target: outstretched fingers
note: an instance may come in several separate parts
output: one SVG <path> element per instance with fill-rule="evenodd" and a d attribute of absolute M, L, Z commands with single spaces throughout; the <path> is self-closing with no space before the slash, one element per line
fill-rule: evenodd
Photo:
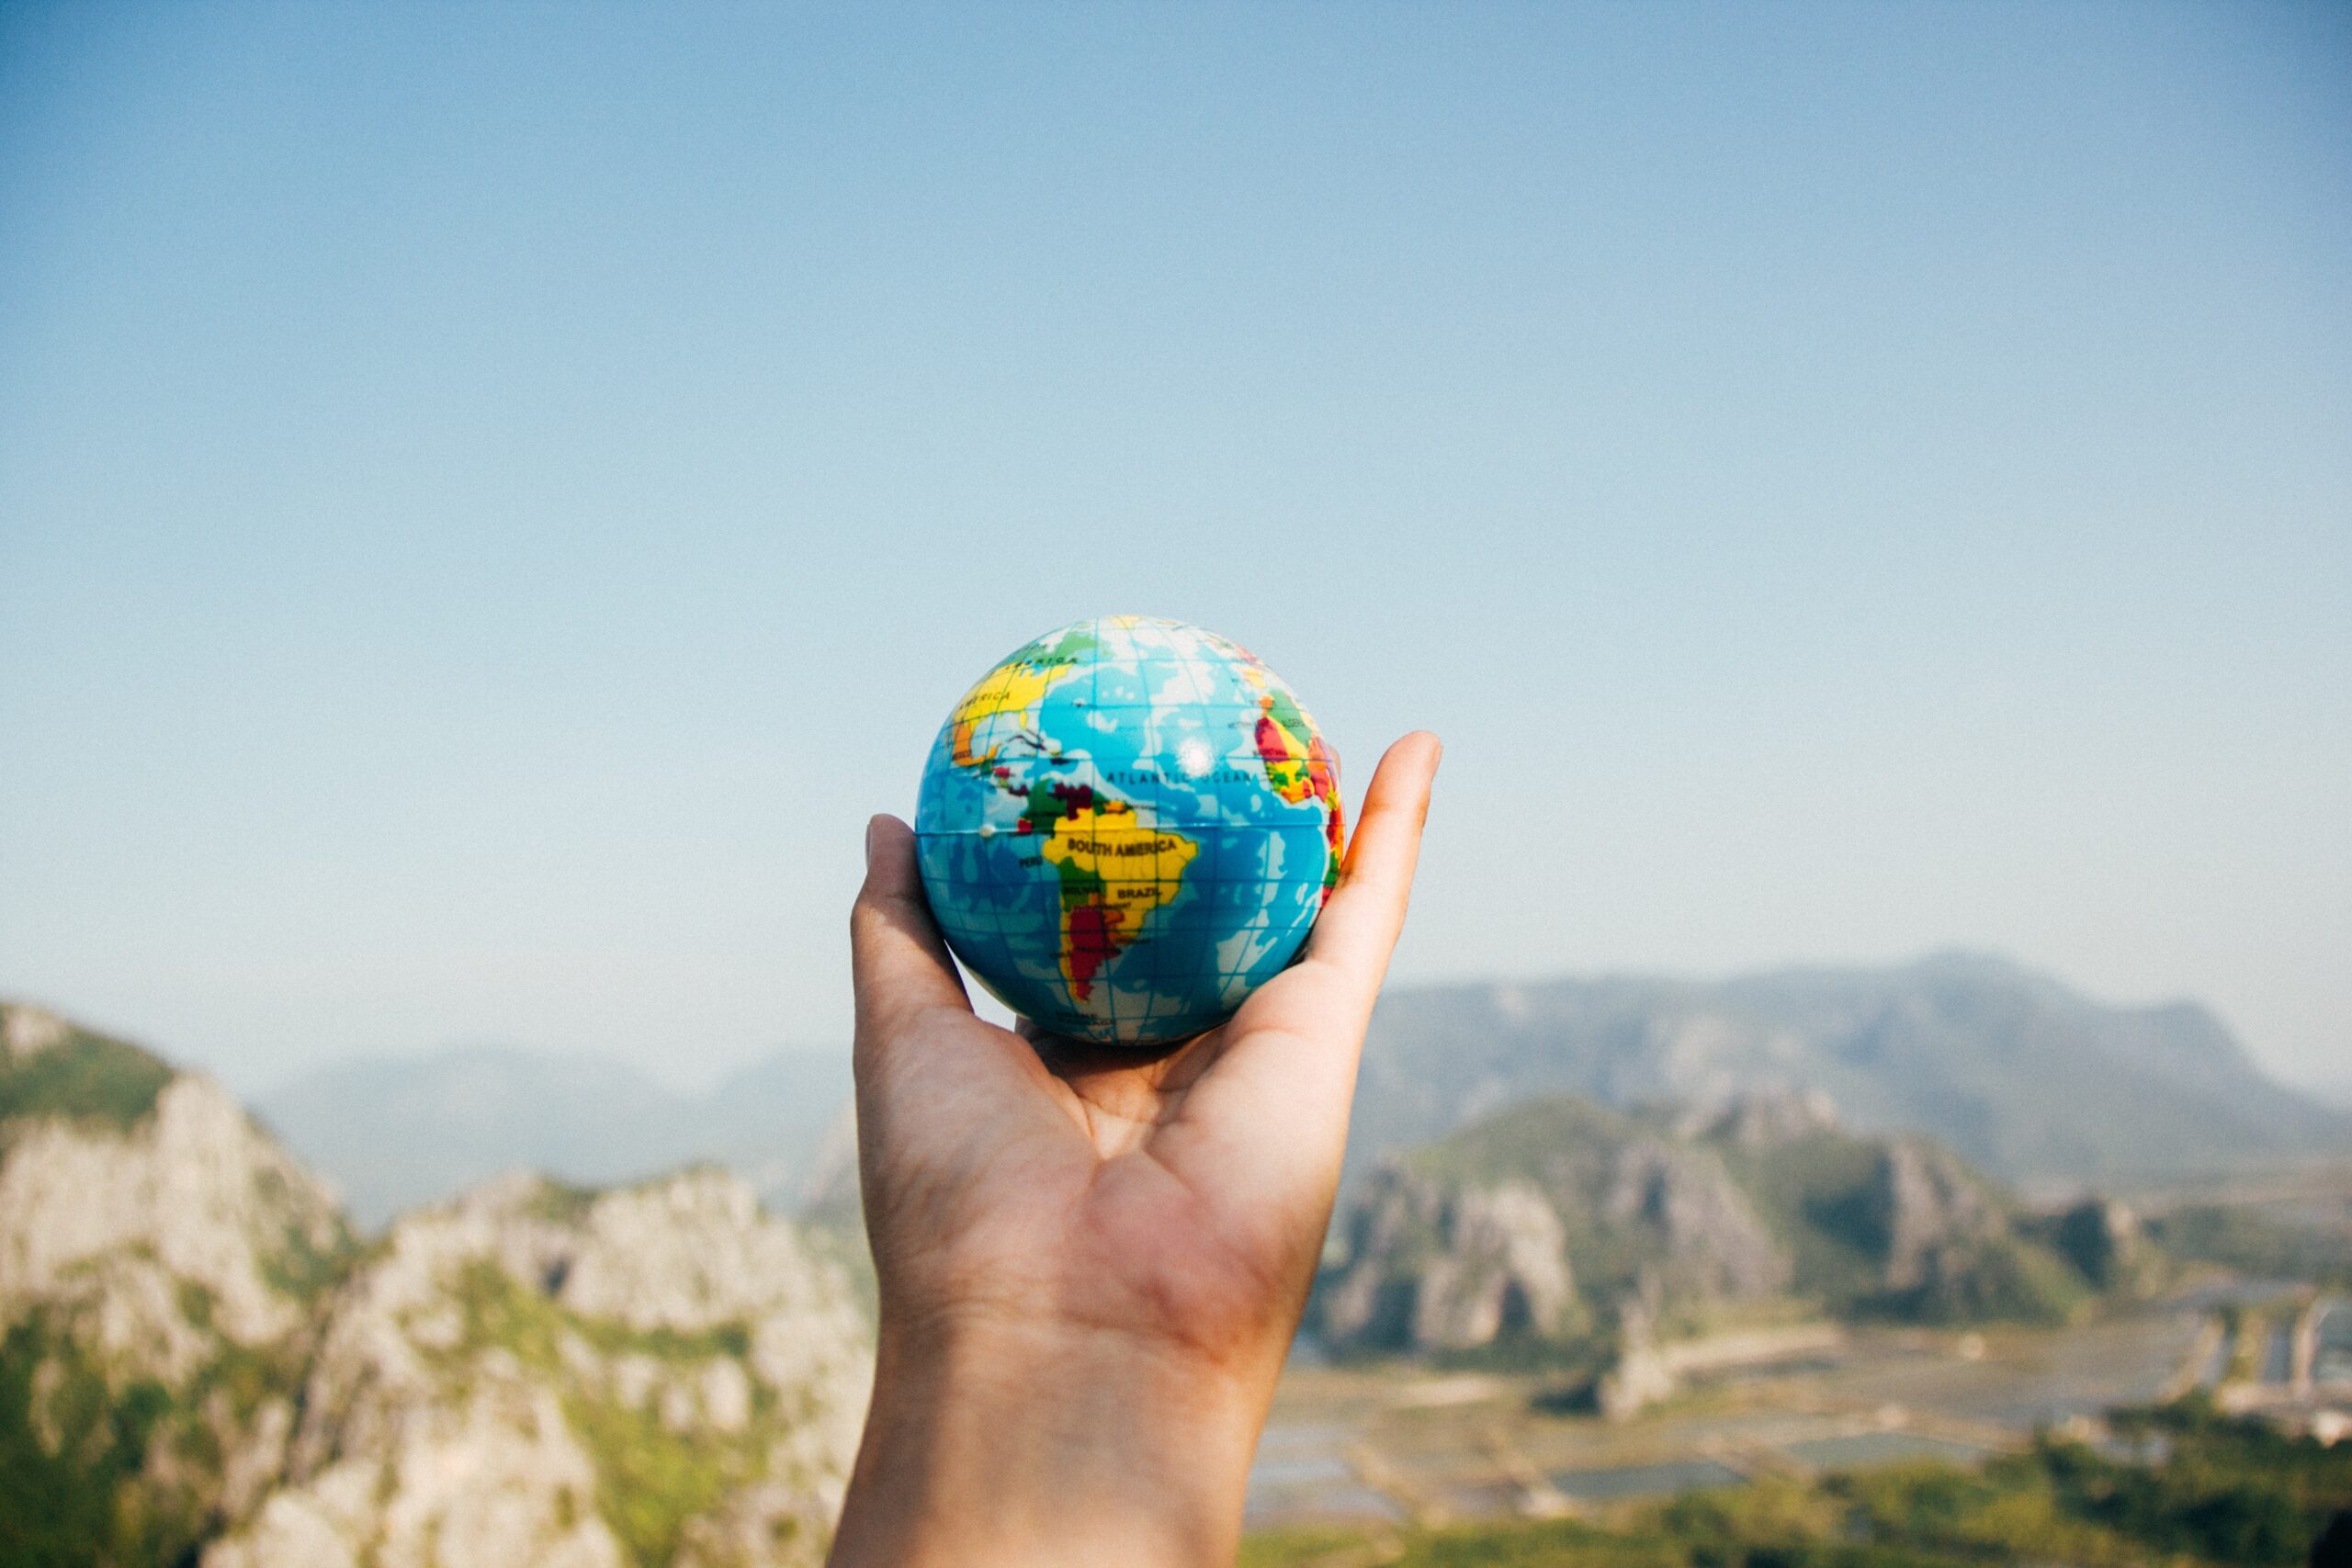
<path fill-rule="evenodd" d="M 866 876 L 852 912 L 853 970 L 860 1056 L 899 1034 L 912 1017 L 943 1006 L 968 1012 L 970 1005 L 954 964 L 932 918 L 921 884 L 913 830 L 893 816 L 874 817 L 866 829 Z"/>

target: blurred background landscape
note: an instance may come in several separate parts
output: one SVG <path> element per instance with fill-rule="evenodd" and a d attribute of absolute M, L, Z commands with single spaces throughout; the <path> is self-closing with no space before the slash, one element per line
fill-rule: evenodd
<path fill-rule="evenodd" d="M 1344 1188 L 1314 1300 L 1251 1481 L 1250 1562 L 2306 1562 L 2352 1484 L 2352 22 L 2335 6 L 1870 8 L 384 8 L 0 6 L 0 1563 L 777 1565 L 821 1561 L 871 1375 L 871 1284 L 856 1213 L 843 927 L 866 813 L 910 809 L 924 747 L 969 680 L 1041 629 L 1107 611 L 1178 615 L 1249 643 L 1313 706 L 1355 793 L 1387 739 L 1426 725 L 1449 743 L 1412 920 L 1368 1043 Z"/>

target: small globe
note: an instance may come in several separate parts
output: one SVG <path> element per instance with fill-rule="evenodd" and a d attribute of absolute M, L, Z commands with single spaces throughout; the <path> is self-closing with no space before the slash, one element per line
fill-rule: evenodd
<path fill-rule="evenodd" d="M 1181 1040 L 1222 1021 L 1256 987 L 1294 962 L 1337 880 L 1343 829 L 1336 757 L 1288 686 L 1238 644 L 1184 623 L 1117 615 L 1077 623 L 1034 640 L 990 671 L 957 703 L 933 744 L 922 780 L 915 823 L 922 878 L 936 922 L 957 958 L 1003 1004 L 1053 1032 L 1092 1042 L 1143 1045 Z"/>

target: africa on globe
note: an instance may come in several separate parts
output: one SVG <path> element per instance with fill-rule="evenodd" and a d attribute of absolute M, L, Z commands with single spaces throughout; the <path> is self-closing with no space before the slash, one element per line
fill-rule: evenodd
<path fill-rule="evenodd" d="M 922 775 L 915 821 L 922 881 L 937 924 L 958 959 L 1004 1005 L 1054 1033 L 1097 1043 L 1148 1045 L 1181 1040 L 1216 1025 L 1297 956 L 1338 877 L 1343 833 L 1337 757 L 1288 686 L 1240 645 L 1182 622 L 1113 615 L 1076 623 L 1031 641 L 982 677 L 954 708 L 933 744 Z"/>

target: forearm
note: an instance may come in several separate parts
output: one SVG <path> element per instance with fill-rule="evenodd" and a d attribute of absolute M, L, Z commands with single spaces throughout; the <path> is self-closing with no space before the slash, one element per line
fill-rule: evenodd
<path fill-rule="evenodd" d="M 884 1334 L 874 1403 L 831 1556 L 834 1568 L 906 1568 L 937 1563 L 978 1568 L 1116 1563 L 1136 1568 L 1191 1568 L 1231 1562 L 1238 1540 L 1249 1464 L 1277 1369 L 1204 1365 L 1196 1358 L 1114 1331 L 1031 1325 L 998 1325 L 945 1336 Z"/>

